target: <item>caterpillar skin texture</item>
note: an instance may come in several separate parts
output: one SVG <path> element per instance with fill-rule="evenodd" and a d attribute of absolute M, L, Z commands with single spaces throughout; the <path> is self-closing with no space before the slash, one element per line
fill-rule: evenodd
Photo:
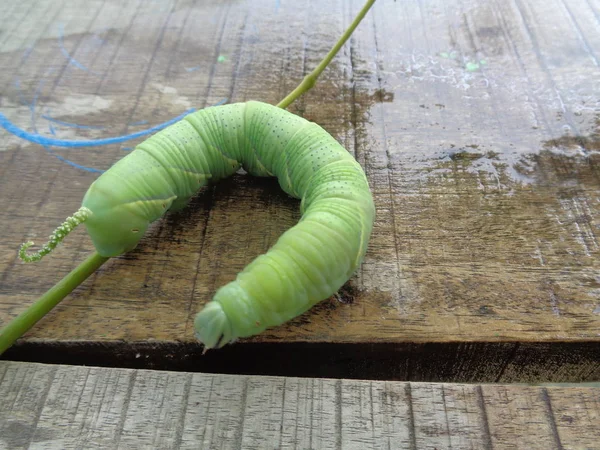
<path fill-rule="evenodd" d="M 90 187 L 83 200 L 83 205 L 93 211 L 85 224 L 98 253 L 103 256 L 116 256 L 134 248 L 150 224 L 169 210 L 181 209 L 201 187 L 231 175 L 241 167 L 254 176 L 276 176 L 282 189 L 291 196 L 301 199 L 301 221 L 284 233 L 267 253 L 256 258 L 231 282 L 217 290 L 213 299 L 196 315 L 195 336 L 208 348 L 220 347 L 240 337 L 251 336 L 292 319 L 333 294 L 349 279 L 362 262 L 372 230 L 375 208 L 366 177 L 360 165 L 337 141 L 318 125 L 272 105 L 251 101 L 200 110 L 152 136 L 98 178 Z"/>

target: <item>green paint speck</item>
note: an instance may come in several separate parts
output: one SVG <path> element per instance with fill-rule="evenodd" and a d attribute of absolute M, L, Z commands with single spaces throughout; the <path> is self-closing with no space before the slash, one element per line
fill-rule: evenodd
<path fill-rule="evenodd" d="M 469 62 L 465 65 L 465 69 L 470 72 L 472 72 L 478 70 L 480 67 L 479 63 L 473 62 Z"/>
<path fill-rule="evenodd" d="M 487 61 L 484 59 L 482 59 L 477 62 L 467 62 L 465 65 L 465 70 L 472 72 L 479 70 L 483 66 L 487 64 Z"/>
<path fill-rule="evenodd" d="M 443 58 L 454 59 L 458 56 L 457 55 L 455 51 L 450 51 L 452 52 L 442 52 L 438 55 Z"/>
<path fill-rule="evenodd" d="M 219 55 L 217 59 L 218 62 L 225 62 L 227 58 L 223 55 Z"/>

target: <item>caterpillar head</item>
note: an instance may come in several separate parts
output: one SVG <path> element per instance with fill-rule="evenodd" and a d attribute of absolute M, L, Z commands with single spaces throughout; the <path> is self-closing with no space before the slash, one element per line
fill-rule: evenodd
<path fill-rule="evenodd" d="M 86 228 L 98 253 L 105 257 L 113 257 L 129 251 L 136 247 L 149 226 L 149 221 L 145 218 L 144 209 L 138 205 L 139 201 L 124 201 L 119 196 L 119 188 L 118 183 L 98 183 L 99 179 L 91 185 L 83 200 L 82 205 L 92 211 L 85 223 Z"/>
<path fill-rule="evenodd" d="M 148 208 L 141 207 L 136 204 L 145 201 L 124 201 L 114 194 L 121 188 L 118 183 L 105 182 L 98 184 L 102 177 L 90 186 L 80 209 L 54 230 L 48 241 L 39 251 L 30 253 L 28 249 L 35 244 L 31 241 L 23 243 L 19 249 L 19 257 L 26 263 L 38 261 L 51 252 L 74 229 L 80 224 L 84 223 L 99 255 L 105 257 L 117 256 L 135 248 L 147 229 L 150 222 L 146 217 Z M 161 210 L 165 210 L 172 202 L 171 198 L 169 201 L 159 200 Z M 153 200 L 148 202 L 153 204 L 158 202 Z"/>

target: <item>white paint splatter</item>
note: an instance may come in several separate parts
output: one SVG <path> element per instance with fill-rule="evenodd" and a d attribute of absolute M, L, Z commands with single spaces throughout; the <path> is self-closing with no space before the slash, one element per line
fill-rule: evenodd
<path fill-rule="evenodd" d="M 182 96 L 178 95 L 177 89 L 173 87 L 164 85 L 153 81 L 152 86 L 155 88 L 162 94 L 167 98 L 165 99 L 161 99 L 161 102 L 167 101 L 174 105 L 182 106 L 186 109 L 191 108 L 192 104 L 187 97 Z"/>

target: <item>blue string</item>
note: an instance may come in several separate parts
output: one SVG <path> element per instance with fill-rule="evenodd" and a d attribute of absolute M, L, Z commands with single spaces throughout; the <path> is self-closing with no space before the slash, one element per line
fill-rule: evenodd
<path fill-rule="evenodd" d="M 101 174 L 105 172 L 105 170 L 98 169 L 91 167 L 81 165 L 74 162 L 54 152 L 51 148 L 47 146 L 43 146 L 46 151 L 51 155 L 63 162 L 75 168 L 83 170 L 88 172 L 95 173 L 99 173 Z"/>
<path fill-rule="evenodd" d="M 140 120 L 140 121 L 129 123 L 129 126 L 135 126 L 144 125 L 148 124 L 148 121 L 146 120 Z"/>
<path fill-rule="evenodd" d="M 34 118 L 32 126 L 35 133 L 31 133 L 18 127 L 9 120 L 5 115 L 0 112 L 0 125 L 9 132 L 16 136 L 28 141 L 42 145 L 47 152 L 59 160 L 75 168 L 93 173 L 104 173 L 104 170 L 89 167 L 78 164 L 54 152 L 49 146 L 72 148 L 80 148 L 107 145 L 122 142 L 140 137 L 160 130 L 182 119 L 189 114 L 196 110 L 192 108 L 182 114 L 170 120 L 152 127 L 148 129 L 127 135 L 101 139 L 89 140 L 64 140 L 51 138 L 38 134 Z M 229 99 L 225 98 L 212 106 L 218 106 L 225 103 Z M 33 114 L 35 107 L 35 102 L 28 105 Z M 50 132 L 54 135 L 54 129 L 50 126 Z M 55 119 L 44 117 L 49 120 L 56 121 Z M 131 150 L 130 146 L 123 149 L 126 150 Z M 70 124 L 82 128 L 75 124 Z"/>
<path fill-rule="evenodd" d="M 65 47 L 64 44 L 64 25 L 60 23 L 59 28 L 59 45 L 60 49 L 63 54 L 67 59 L 70 64 L 82 70 L 97 76 L 101 75 L 100 74 L 89 69 L 82 64 L 73 57 L 71 55 Z"/>
<path fill-rule="evenodd" d="M 147 129 L 131 134 L 101 139 L 85 140 L 67 140 L 51 138 L 37 134 L 28 132 L 20 128 L 11 122 L 4 114 L 0 112 L 0 125 L 9 132 L 16 136 L 28 141 L 42 145 L 70 148 L 77 148 L 90 147 L 114 144 L 123 142 L 141 137 L 163 129 L 172 124 L 182 119 L 196 109 L 192 108 L 182 114 L 170 120 Z"/>
<path fill-rule="evenodd" d="M 83 125 L 67 122 L 59 120 L 47 115 L 43 114 L 42 113 L 41 117 L 51 122 L 55 123 L 59 125 L 70 127 L 82 129 L 95 129 L 102 130 L 106 128 L 102 126 Z"/>

